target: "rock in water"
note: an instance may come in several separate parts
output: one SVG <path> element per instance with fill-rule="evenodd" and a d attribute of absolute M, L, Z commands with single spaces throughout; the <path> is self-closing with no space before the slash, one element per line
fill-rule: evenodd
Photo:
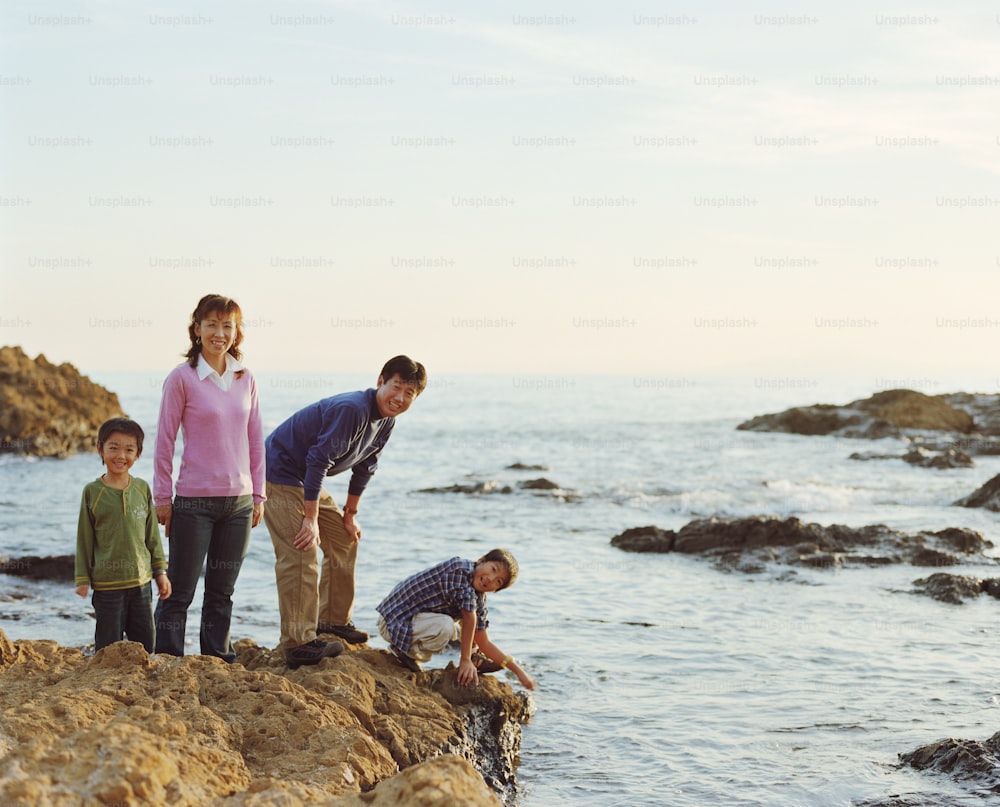
<path fill-rule="evenodd" d="M 911 390 L 888 390 L 843 406 L 819 405 L 792 408 L 781 413 L 762 415 L 738 425 L 739 430 L 781 432 L 808 435 L 834 434 L 845 437 L 868 438 L 898 437 L 907 432 L 941 431 L 966 435 L 975 430 L 977 423 L 968 408 L 973 406 L 966 398 L 946 395 L 930 396 Z"/>
<path fill-rule="evenodd" d="M 1000 473 L 972 493 L 954 502 L 956 506 L 971 507 L 979 507 L 996 512 L 1000 512 Z"/>
<path fill-rule="evenodd" d="M 41 557 L 35 556 L 24 556 L 12 559 L 0 559 L 0 573 L 25 577 L 35 580 L 53 580 L 63 582 L 73 582 L 75 575 L 75 556 L 71 555 Z"/>
<path fill-rule="evenodd" d="M 738 518 L 708 518 L 690 522 L 676 532 L 651 526 L 632 528 L 612 538 L 610 544 L 625 551 L 693 554 L 712 559 L 719 568 L 729 570 L 760 571 L 763 564 L 818 567 L 824 568 L 849 564 L 872 566 L 901 563 L 917 566 L 951 566 L 965 563 L 996 564 L 996 560 L 983 553 L 994 545 L 975 530 L 952 528 L 908 534 L 880 524 L 855 528 L 835 524 L 827 526 L 803 522 L 796 517 L 780 518 L 758 516 Z"/>
<path fill-rule="evenodd" d="M 49 457 L 66 457 L 79 452 L 94 450 L 98 428 L 106 420 L 123 414 L 117 395 L 80 374 L 71 364 L 52 365 L 41 353 L 35 360 L 30 359 L 20 347 L 1 347 L 0 352 L 0 451 Z"/>

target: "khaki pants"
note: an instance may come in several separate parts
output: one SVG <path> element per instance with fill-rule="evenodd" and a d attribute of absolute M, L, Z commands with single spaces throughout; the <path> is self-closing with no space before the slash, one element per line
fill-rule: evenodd
<path fill-rule="evenodd" d="M 446 614 L 427 612 L 421 612 L 412 617 L 412 640 L 407 655 L 421 662 L 428 662 L 433 654 L 441 652 L 445 649 L 450 641 L 457 640 L 460 634 L 459 623 Z M 392 645 L 387 624 L 380 614 L 377 625 L 379 631 L 384 640 Z"/>
<path fill-rule="evenodd" d="M 304 495 L 301 487 L 266 482 L 265 522 L 273 542 L 276 560 L 275 567 L 281 626 L 281 644 L 286 650 L 315 640 L 318 622 L 344 625 L 351 621 L 355 594 L 354 575 L 358 544 L 345 531 L 342 512 L 328 493 L 322 490 L 319 498 L 318 521 L 322 561 L 316 547 L 303 551 L 294 548 L 293 539 L 302 526 Z"/>

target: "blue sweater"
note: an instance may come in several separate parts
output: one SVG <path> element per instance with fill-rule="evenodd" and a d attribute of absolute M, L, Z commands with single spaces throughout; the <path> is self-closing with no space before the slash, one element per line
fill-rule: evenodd
<path fill-rule="evenodd" d="M 324 477 L 352 469 L 349 494 L 360 496 L 377 467 L 378 458 L 394 427 L 395 418 L 381 418 L 376 403 L 375 388 L 336 395 L 302 408 L 279 425 L 266 439 L 266 479 L 272 483 L 303 486 L 305 501 L 318 500 Z"/>

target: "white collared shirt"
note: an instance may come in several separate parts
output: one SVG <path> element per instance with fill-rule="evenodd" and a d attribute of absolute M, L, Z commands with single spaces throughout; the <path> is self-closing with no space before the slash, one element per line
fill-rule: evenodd
<path fill-rule="evenodd" d="M 226 368 L 224 373 L 220 376 L 217 371 L 208 364 L 203 355 L 199 355 L 199 359 L 196 369 L 200 380 L 204 380 L 207 377 L 221 389 L 226 392 L 231 388 L 236 372 L 244 369 L 242 364 L 231 355 L 227 353 L 225 356 L 226 362 Z"/>

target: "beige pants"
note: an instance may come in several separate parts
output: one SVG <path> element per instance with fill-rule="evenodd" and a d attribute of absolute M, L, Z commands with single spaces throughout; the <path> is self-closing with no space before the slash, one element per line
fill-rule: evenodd
<path fill-rule="evenodd" d="M 302 552 L 293 546 L 293 538 L 301 528 L 303 516 L 303 488 L 266 482 L 265 522 L 273 542 L 276 560 L 275 567 L 281 626 L 281 645 L 286 649 L 299 646 L 316 639 L 316 629 L 319 622 L 344 625 L 351 621 L 355 594 L 354 575 L 358 544 L 346 533 L 341 512 L 328 492 L 321 491 L 318 512 L 321 558 L 316 546 Z"/>
<path fill-rule="evenodd" d="M 428 662 L 433 654 L 441 652 L 445 649 L 450 641 L 458 639 L 460 634 L 459 623 L 446 614 L 422 612 L 412 617 L 412 641 L 407 655 L 421 662 Z M 380 616 L 377 625 L 380 634 L 391 646 L 392 642 L 384 618 Z"/>

